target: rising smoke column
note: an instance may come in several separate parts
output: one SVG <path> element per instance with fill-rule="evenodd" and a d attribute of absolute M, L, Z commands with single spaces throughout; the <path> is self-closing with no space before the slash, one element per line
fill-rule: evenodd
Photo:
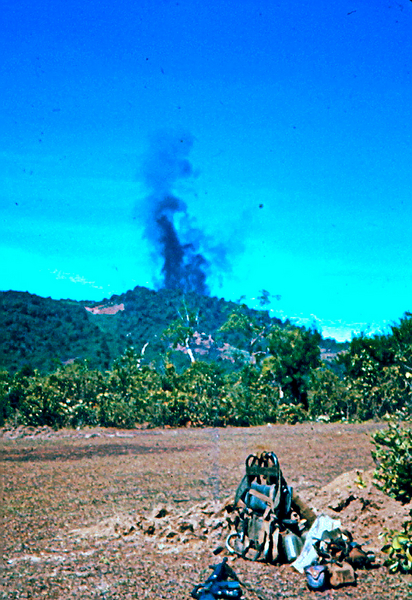
<path fill-rule="evenodd" d="M 162 256 L 161 282 L 160 286 L 169 289 L 179 289 L 185 292 L 195 291 L 200 294 L 208 295 L 209 291 L 206 281 L 209 262 L 203 254 L 207 249 L 207 240 L 200 230 L 192 226 L 185 202 L 174 194 L 174 189 L 180 181 L 193 176 L 193 169 L 187 157 L 193 145 L 193 137 L 188 133 L 180 134 L 176 132 L 161 132 L 151 137 L 148 153 L 143 163 L 142 173 L 144 181 L 149 193 L 145 200 L 146 215 L 145 222 L 145 235 L 154 247 L 156 256 Z"/>

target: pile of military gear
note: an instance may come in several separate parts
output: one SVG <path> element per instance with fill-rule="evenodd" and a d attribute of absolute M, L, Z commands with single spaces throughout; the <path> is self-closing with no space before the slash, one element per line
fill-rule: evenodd
<path fill-rule="evenodd" d="M 286 482 L 281 471 L 278 459 L 275 454 L 266 452 L 259 455 L 250 455 L 246 460 L 246 472 L 236 492 L 234 504 L 234 509 L 238 512 L 234 522 L 236 531 L 231 533 L 226 540 L 226 547 L 230 553 L 254 560 L 262 560 L 273 563 L 277 561 L 291 562 L 297 558 L 303 545 L 305 531 L 309 529 L 316 517 L 313 511 L 303 503 Z"/>
<path fill-rule="evenodd" d="M 309 588 L 313 590 L 322 590 L 330 586 L 335 588 L 356 583 L 356 576 L 355 569 L 362 568 L 367 568 L 373 566 L 375 560 L 375 556 L 373 552 L 367 552 L 357 543 L 353 541 L 352 534 L 348 531 L 337 528 L 330 531 L 324 531 L 320 539 L 316 540 L 313 544 L 318 556 L 314 563 L 304 567 L 304 570 Z"/>
<path fill-rule="evenodd" d="M 360 545 L 354 542 L 350 533 L 340 529 L 340 522 L 325 515 L 318 516 L 306 505 L 286 482 L 281 471 L 278 459 L 274 453 L 265 452 L 259 455 L 250 455 L 246 460 L 246 472 L 237 490 L 233 507 L 235 516 L 232 520 L 235 530 L 230 533 L 226 540 L 226 547 L 229 553 L 256 561 L 291 563 L 294 568 L 305 575 L 309 588 L 315 590 L 353 584 L 357 581 L 354 569 L 373 566 L 374 555 L 363 550 Z"/>

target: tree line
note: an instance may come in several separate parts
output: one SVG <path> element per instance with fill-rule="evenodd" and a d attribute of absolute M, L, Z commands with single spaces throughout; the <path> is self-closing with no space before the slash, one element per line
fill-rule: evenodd
<path fill-rule="evenodd" d="M 166 349 L 161 360 L 151 364 L 145 361 L 144 351 L 129 345 L 108 370 L 93 369 L 86 360 L 78 360 L 45 374 L 27 365 L 13 374 L 6 370 L 0 372 L 0 423 L 10 422 L 36 426 L 48 425 L 54 427 L 105 426 L 131 428 L 138 426 L 244 426 L 281 422 L 293 423 L 310 419 L 358 421 L 381 418 L 388 414 L 412 415 L 412 313 L 406 313 L 386 334 L 362 335 L 353 338 L 347 350 L 339 354 L 333 364 L 322 363 L 320 353 L 321 334 L 313 328 L 298 327 L 288 323 L 281 326 L 276 322 L 260 318 L 241 305 L 234 308 L 220 328 L 220 334 L 243 338 L 243 349 L 233 357 L 237 369 L 227 370 L 221 362 L 197 360 L 193 348 L 198 317 L 197 313 L 183 305 L 178 318 L 170 323 L 163 333 Z M 189 366 L 179 367 L 175 360 L 177 347 L 186 351 L 191 360 Z"/>

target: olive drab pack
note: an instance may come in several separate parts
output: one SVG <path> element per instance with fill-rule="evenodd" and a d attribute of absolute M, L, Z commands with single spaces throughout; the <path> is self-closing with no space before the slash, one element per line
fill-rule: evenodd
<path fill-rule="evenodd" d="M 278 558 L 281 534 L 299 526 L 299 515 L 292 513 L 292 488 L 288 486 L 282 474 L 277 456 L 273 453 L 265 452 L 259 455 L 249 455 L 246 461 L 246 472 L 236 492 L 234 504 L 234 508 L 237 512 L 235 519 L 235 525 L 236 531 L 230 534 L 225 542 L 228 551 L 253 560 L 264 560 L 268 562 L 275 562 Z"/>

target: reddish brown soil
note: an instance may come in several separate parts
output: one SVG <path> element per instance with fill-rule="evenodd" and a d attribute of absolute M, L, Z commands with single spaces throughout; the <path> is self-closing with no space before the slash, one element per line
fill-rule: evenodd
<path fill-rule="evenodd" d="M 249 428 L 115 431 L 101 429 L 54 432 L 46 428 L 3 430 L 2 445 L 3 497 L 3 585 L 1 598 L 102 598 L 106 599 L 157 598 L 188 599 L 193 586 L 208 577 L 208 565 L 218 563 L 226 552 L 214 556 L 213 551 L 224 543 L 225 531 L 218 509 L 226 498 L 232 497 L 244 472 L 244 460 L 249 453 L 267 450 L 277 453 L 286 480 L 316 510 L 341 519 L 342 527 L 350 530 L 357 541 L 376 551 L 379 565 L 375 569 L 358 571 L 357 585 L 318 593 L 307 590 L 305 578 L 287 565 L 276 566 L 229 558 L 230 564 L 245 583 L 245 599 L 324 599 L 401 600 L 412 597 L 412 580 L 410 576 L 390 575 L 383 565 L 378 536 L 384 527 L 397 528 L 406 519 L 411 506 L 403 506 L 385 496 L 372 485 L 370 472 L 373 467 L 370 434 L 382 425 L 368 423 L 357 425 L 333 424 L 307 424 Z"/>

